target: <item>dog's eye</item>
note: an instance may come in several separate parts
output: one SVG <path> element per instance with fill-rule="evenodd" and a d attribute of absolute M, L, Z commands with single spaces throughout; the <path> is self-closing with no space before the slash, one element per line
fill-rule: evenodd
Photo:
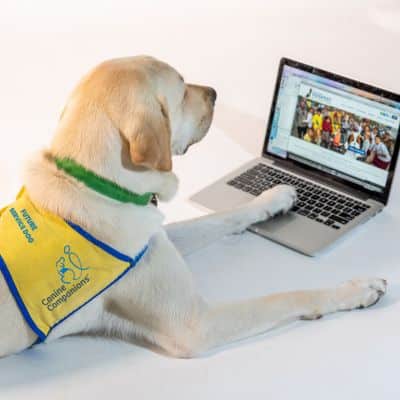
<path fill-rule="evenodd" d="M 184 95 L 183 96 L 182 103 L 185 102 L 186 98 L 187 98 L 188 92 L 187 88 L 185 88 Z"/>

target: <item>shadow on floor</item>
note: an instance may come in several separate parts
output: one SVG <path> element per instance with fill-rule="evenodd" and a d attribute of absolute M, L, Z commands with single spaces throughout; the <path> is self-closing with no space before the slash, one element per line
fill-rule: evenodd
<path fill-rule="evenodd" d="M 139 360 L 148 352 L 134 345 L 118 341 L 109 340 L 100 338 L 80 337 L 69 337 L 47 344 L 40 344 L 19 354 L 0 359 L 0 387 L 4 390 L 12 390 L 22 386 L 37 385 L 46 381 L 76 374 L 83 369 L 89 369 L 111 364 L 122 360 L 128 357 L 131 359 L 134 357 Z"/>

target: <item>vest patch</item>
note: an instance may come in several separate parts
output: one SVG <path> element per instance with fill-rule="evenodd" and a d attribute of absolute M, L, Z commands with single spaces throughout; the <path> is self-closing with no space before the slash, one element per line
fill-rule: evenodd
<path fill-rule="evenodd" d="M 123 254 L 95 238 L 80 227 L 57 216 L 35 206 L 23 188 L 14 203 L 0 211 L 0 269 L 22 314 L 31 328 L 39 337 L 40 342 L 44 340 L 53 328 L 96 297 L 121 278 L 141 260 L 148 249 L 147 245 L 134 259 Z"/>

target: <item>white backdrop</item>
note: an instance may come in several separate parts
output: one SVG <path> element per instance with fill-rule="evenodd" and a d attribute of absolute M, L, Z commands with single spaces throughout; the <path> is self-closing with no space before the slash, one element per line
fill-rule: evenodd
<path fill-rule="evenodd" d="M 87 70 L 104 59 L 145 53 L 163 59 L 178 69 L 188 81 L 212 85 L 219 91 L 215 121 L 207 139 L 174 164 L 182 179 L 182 188 L 176 203 L 162 206 L 171 221 L 200 213 L 184 201 L 194 191 L 258 153 L 262 142 L 279 58 L 287 56 L 400 93 L 399 67 L 400 7 L 398 0 L 349 0 L 211 1 L 105 1 L 0 1 L 0 205 L 12 199 L 20 184 L 21 163 L 30 153 L 48 144 L 69 90 Z M 40 346 L 19 356 L 0 361 L 0 399 L 32 398 L 118 398 L 129 393 L 131 398 L 242 398 L 245 393 L 254 397 L 335 399 L 372 398 L 398 398 L 400 391 L 397 380 L 400 334 L 400 315 L 396 249 L 400 232 L 399 192 L 396 178 L 392 203 L 383 214 L 323 258 L 310 260 L 250 234 L 218 244 L 190 260 L 201 290 L 210 299 L 225 299 L 258 295 L 271 291 L 328 285 L 355 275 L 380 273 L 392 280 L 392 293 L 382 306 L 369 311 L 325 319 L 314 324 L 299 324 L 298 329 L 282 330 L 265 340 L 252 342 L 208 358 L 192 361 L 169 360 L 130 345 L 78 338 L 67 339 L 51 346 Z"/>
<path fill-rule="evenodd" d="M 2 134 L 13 149 L 13 160 L 25 157 L 26 152 L 47 143 L 56 123 L 68 93 L 81 75 L 97 63 L 108 58 L 138 54 L 150 54 L 171 63 L 190 81 L 210 84 L 217 88 L 219 95 L 216 124 L 250 150 L 257 153 L 262 138 L 279 58 L 285 56 L 300 60 L 389 89 L 400 91 L 398 45 L 400 34 L 400 6 L 397 0 L 337 0 L 333 1 L 296 0 L 198 1 L 138 1 L 120 0 L 58 1 L 0 0 L 0 46 L 1 50 L 0 83 L 0 117 L 3 127 Z M 10 184 L 7 164 L 1 156 L 0 177 Z M 241 122 L 247 127 L 244 131 Z"/>

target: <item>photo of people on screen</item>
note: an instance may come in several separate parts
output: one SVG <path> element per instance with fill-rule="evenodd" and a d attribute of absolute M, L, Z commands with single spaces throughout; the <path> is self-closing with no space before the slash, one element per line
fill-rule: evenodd
<path fill-rule="evenodd" d="M 337 108 L 313 101 L 306 97 L 298 96 L 295 116 L 291 135 L 308 142 L 341 154 L 345 157 L 347 157 L 367 163 L 381 169 L 388 170 L 394 152 L 395 138 L 396 134 L 391 127 L 385 126 L 379 123 Z"/>

